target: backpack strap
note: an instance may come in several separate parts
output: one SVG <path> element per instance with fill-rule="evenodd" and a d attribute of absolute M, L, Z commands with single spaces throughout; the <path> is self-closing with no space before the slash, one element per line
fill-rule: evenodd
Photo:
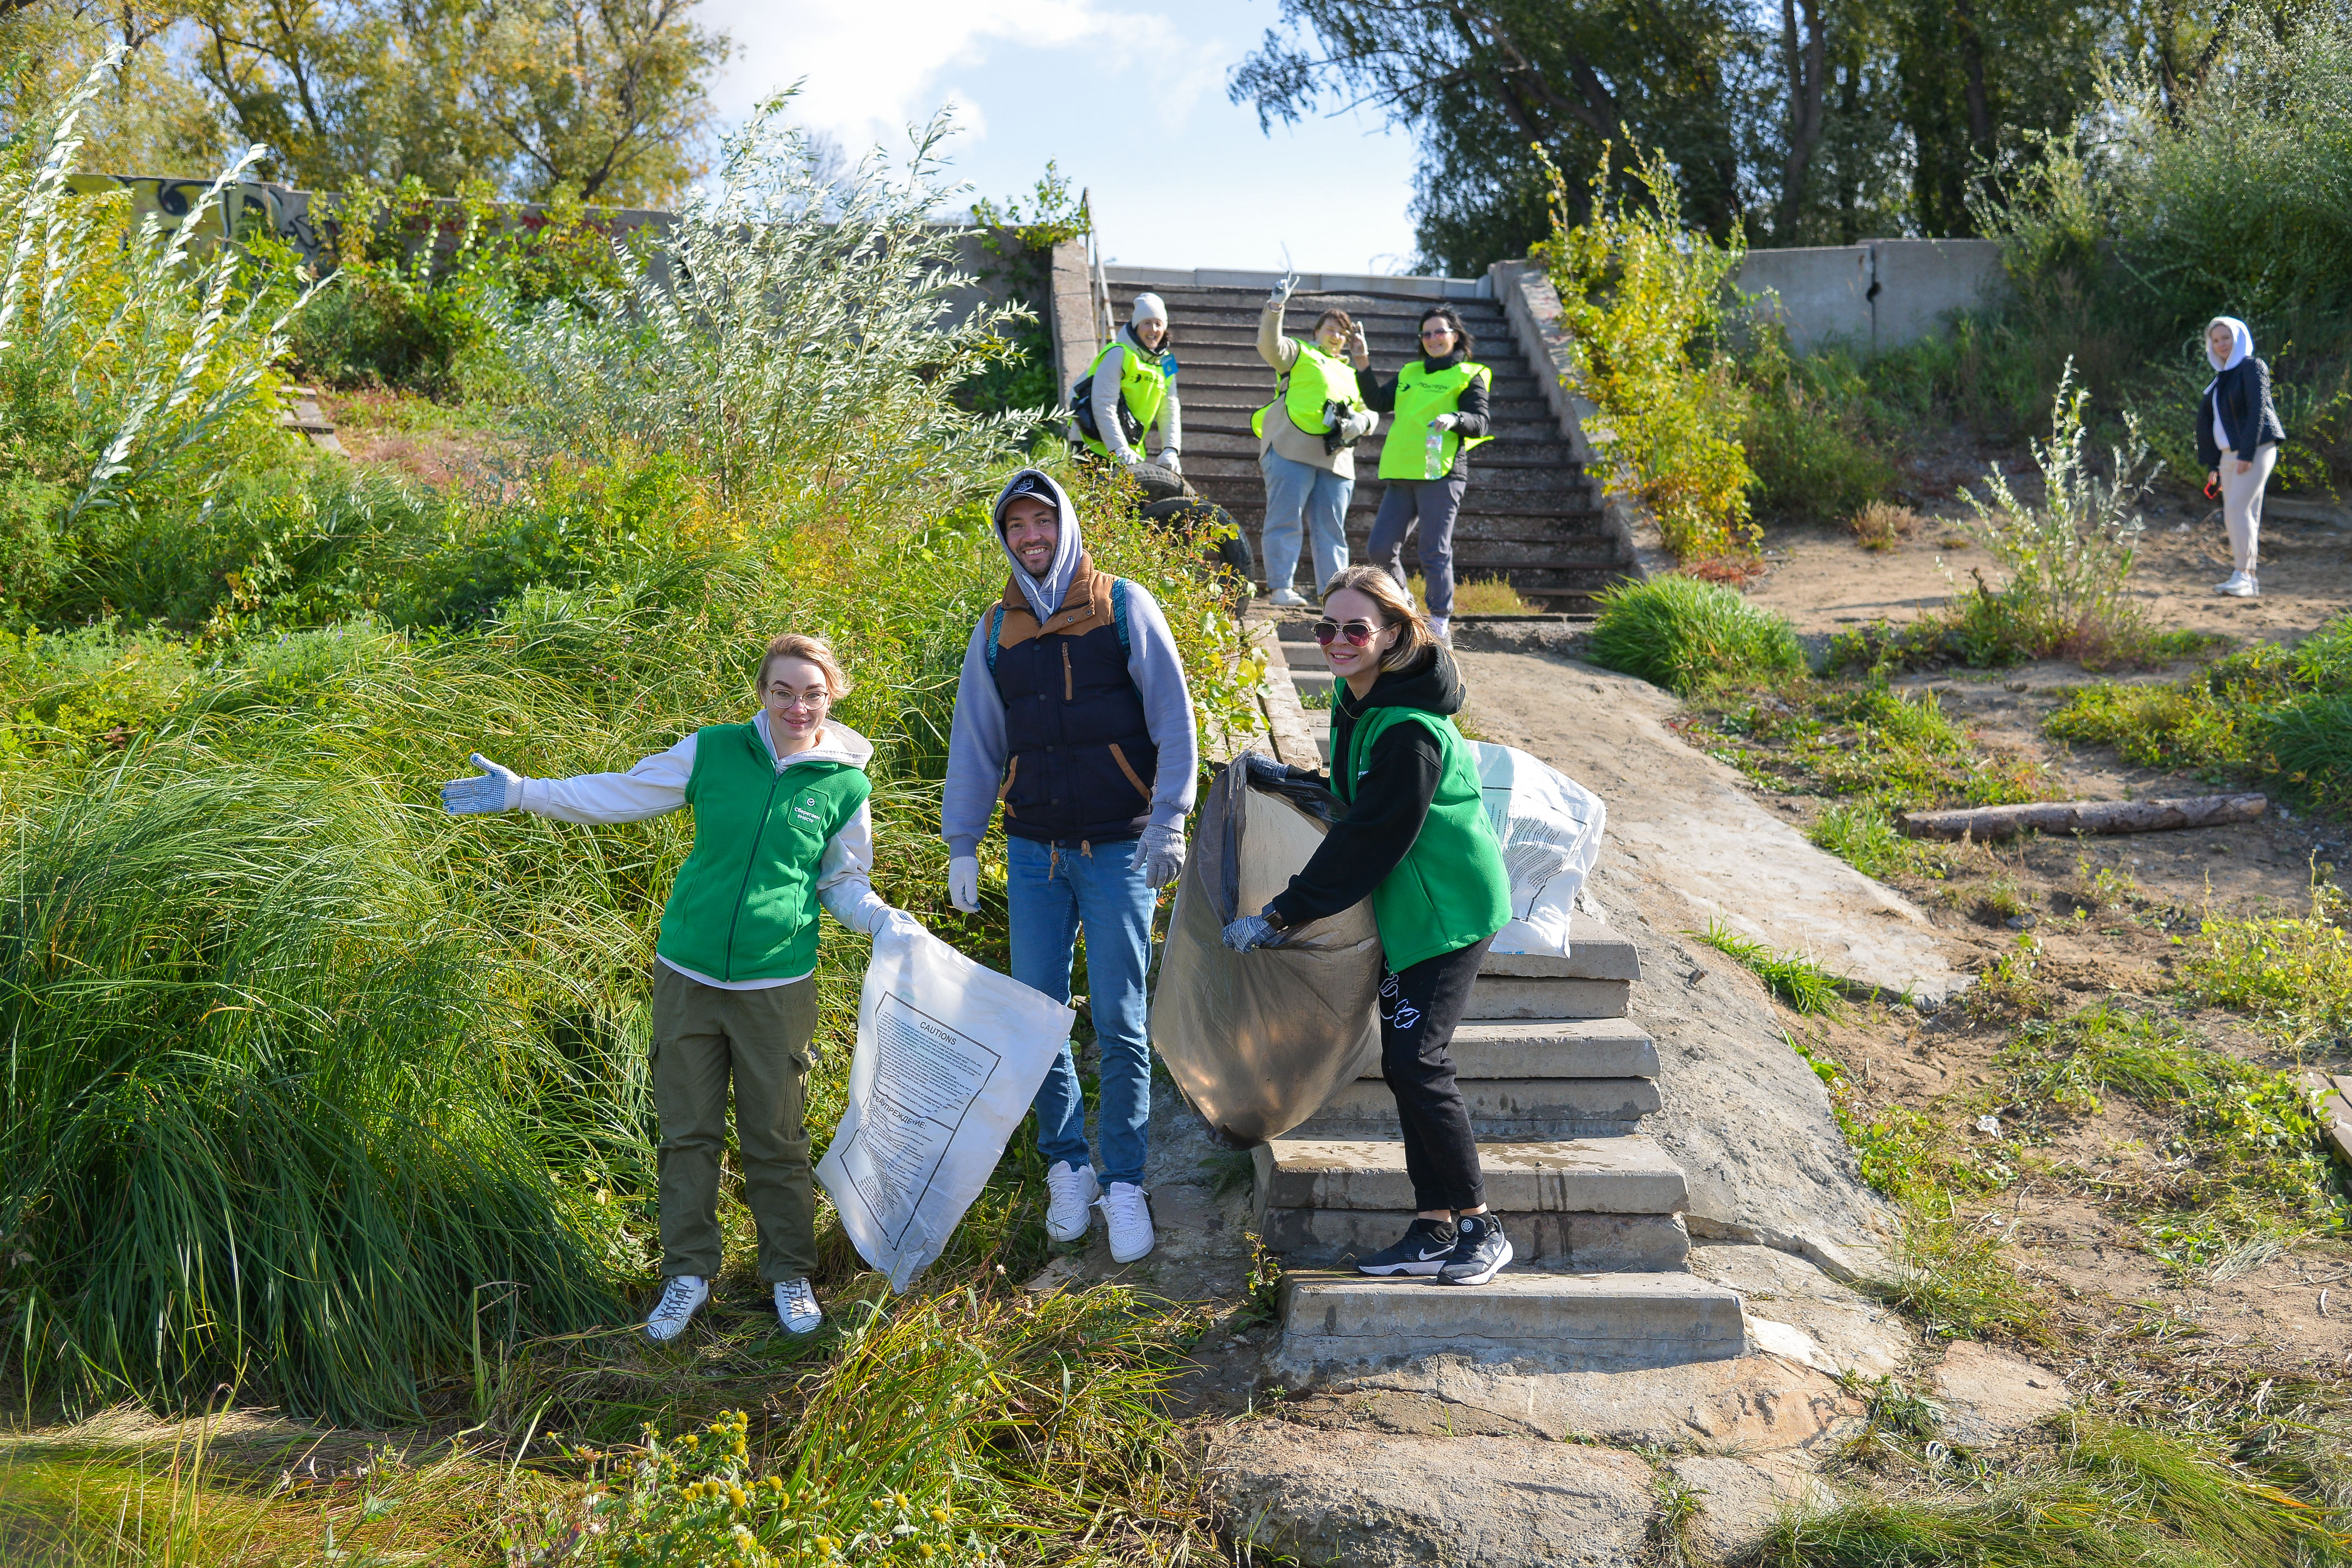
<path fill-rule="evenodd" d="M 1001 603 L 994 607 L 991 617 L 985 648 L 986 666 L 992 677 L 995 673 L 999 651 L 1002 627 L 1005 613 L 1005 606 Z"/>
<path fill-rule="evenodd" d="M 1114 578 L 1111 590 L 1111 600 L 1114 623 L 1122 653 L 1131 655 L 1132 646 L 1128 612 L 1128 579 Z"/>

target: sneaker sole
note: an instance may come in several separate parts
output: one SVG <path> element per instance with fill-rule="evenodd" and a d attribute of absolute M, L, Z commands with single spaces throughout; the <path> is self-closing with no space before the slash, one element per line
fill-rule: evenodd
<path fill-rule="evenodd" d="M 1089 1224 L 1069 1231 L 1055 1227 L 1049 1223 L 1046 1227 L 1049 1239 L 1055 1242 L 1066 1244 L 1084 1240 L 1091 1228 Z"/>
<path fill-rule="evenodd" d="M 805 1337 L 823 1326 L 824 1319 L 820 1316 L 809 1321 L 803 1327 L 790 1321 L 780 1320 L 781 1325 L 784 1331 L 797 1337 Z"/>
<path fill-rule="evenodd" d="M 1355 1265 L 1357 1271 L 1364 1275 L 1381 1278 L 1406 1275 L 1427 1277 L 1435 1275 L 1444 1266 L 1444 1257 L 1435 1258 L 1380 1265 L 1360 1262 Z"/>
<path fill-rule="evenodd" d="M 1503 1242 L 1499 1256 L 1486 1270 L 1475 1275 L 1463 1275 L 1449 1278 L 1441 1271 L 1436 1277 L 1436 1282 L 1444 1285 L 1470 1286 L 1482 1285 L 1491 1279 L 1499 1269 L 1512 1261 L 1516 1254 L 1507 1237 Z"/>

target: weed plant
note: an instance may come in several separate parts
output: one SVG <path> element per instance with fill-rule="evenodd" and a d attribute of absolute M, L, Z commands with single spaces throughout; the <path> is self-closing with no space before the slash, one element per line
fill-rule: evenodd
<path fill-rule="evenodd" d="M 1947 861 L 1926 844 L 1902 836 L 1884 808 L 1868 799 L 1836 803 L 1826 807 L 1807 831 L 1811 842 L 1851 864 L 1866 876 L 1885 880 L 1902 874 L 1941 878 L 1947 871 Z"/>
<path fill-rule="evenodd" d="M 1680 574 L 1672 574 L 1643 583 L 1614 584 L 1597 596 L 1600 609 L 1590 647 L 1595 661 L 1685 695 L 1717 679 L 1759 680 L 1804 669 L 1804 659 L 1792 628 L 1782 616 L 1755 605 L 1733 589 Z"/>
<path fill-rule="evenodd" d="M 2178 971 L 2182 993 L 2194 1001 L 2244 1012 L 2294 1047 L 2336 1045 L 2352 1038 L 2352 932 L 2346 930 L 2347 900 L 2339 889 L 2316 881 L 2308 915 L 2285 918 L 2209 916 L 2202 923 L 2200 938 L 2183 956 Z"/>
<path fill-rule="evenodd" d="M 1884 504 L 1897 479 L 1894 465 L 1871 438 L 1862 409 L 1865 402 L 1863 372 L 1854 361 L 1836 353 L 1794 356 L 1778 322 L 1764 321 L 1754 329 L 1755 345 L 1739 359 L 1739 375 L 1748 394 L 1741 442 L 1753 479 L 1753 506 L 1759 515 L 1789 521 L 1835 523 Z"/>
<path fill-rule="evenodd" d="M 1733 959 L 1761 979 L 1772 994 L 1801 1016 L 1843 1013 L 1842 990 L 1846 983 L 1807 955 L 1773 951 L 1767 943 L 1744 935 L 1718 918 L 1711 920 L 1704 932 L 1693 933 L 1707 945 Z"/>

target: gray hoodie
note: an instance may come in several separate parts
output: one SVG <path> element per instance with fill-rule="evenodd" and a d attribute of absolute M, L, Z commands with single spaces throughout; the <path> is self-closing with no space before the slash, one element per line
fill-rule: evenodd
<path fill-rule="evenodd" d="M 1160 609 L 1144 588 L 1129 580 L 1125 596 L 1130 640 L 1127 668 L 1140 695 L 1158 758 L 1150 820 L 1153 826 L 1180 826 L 1192 807 L 1199 762 L 1194 719 L 1181 659 Z M 1008 756 L 1003 702 L 987 662 L 987 644 L 994 615 L 983 613 L 968 641 L 952 721 L 943 805 L 943 836 L 953 856 L 973 855 L 993 817 Z M 1041 623 L 1057 611 L 1076 574 L 1083 549 L 1076 510 L 1058 483 L 1040 469 L 1025 468 L 1015 474 L 995 500 L 991 516 L 1015 583 Z M 1060 532 L 1054 562 L 1042 578 L 1032 576 L 1004 547 L 1002 519 L 1008 502 L 1025 493 L 1053 501 L 1060 514 Z"/>

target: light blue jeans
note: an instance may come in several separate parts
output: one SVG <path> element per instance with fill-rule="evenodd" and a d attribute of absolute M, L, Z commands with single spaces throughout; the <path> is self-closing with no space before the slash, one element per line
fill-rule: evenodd
<path fill-rule="evenodd" d="M 1345 521 L 1355 480 L 1276 454 L 1269 445 L 1260 455 L 1266 500 L 1261 548 L 1269 595 L 1291 586 L 1301 547 L 1302 521 L 1311 532 L 1314 579 L 1306 588 L 1308 598 L 1318 600 L 1328 580 L 1349 563 Z"/>
<path fill-rule="evenodd" d="M 1012 977 L 1061 1003 L 1068 1002 L 1076 942 L 1082 927 L 1086 937 L 1090 1009 L 1100 1054 L 1097 1126 L 1103 1152 L 1097 1176 L 1106 1189 L 1113 1183 L 1142 1184 L 1150 1100 L 1150 1068 L 1145 983 L 1156 894 L 1146 884 L 1134 840 L 1065 847 L 1016 837 L 1007 843 Z M 1073 1050 L 1066 1040 L 1034 1099 L 1039 1148 L 1047 1163 L 1066 1163 L 1074 1169 L 1091 1164 L 1084 1100 Z"/>

